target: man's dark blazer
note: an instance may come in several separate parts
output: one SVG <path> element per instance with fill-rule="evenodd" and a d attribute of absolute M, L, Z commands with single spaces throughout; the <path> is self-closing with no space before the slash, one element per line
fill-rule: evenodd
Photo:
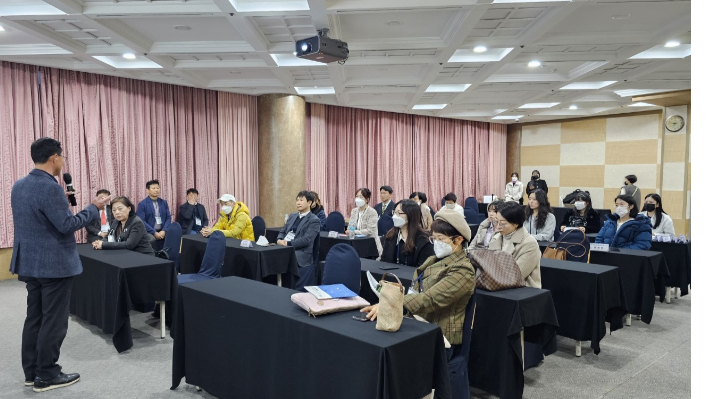
<path fill-rule="evenodd" d="M 193 226 L 195 221 L 194 217 L 194 213 L 197 212 L 197 217 L 202 221 L 202 227 L 206 227 L 209 226 L 209 222 L 205 207 L 199 203 L 193 206 L 186 202 L 180 206 L 178 217 L 178 221 L 182 227 L 183 233 L 186 234 L 193 229 Z"/>
<path fill-rule="evenodd" d="M 387 215 L 392 216 L 395 208 L 395 202 L 391 199 L 388 205 L 385 209 L 385 211 L 384 215 Z M 378 217 L 379 217 L 383 216 L 382 209 L 382 203 L 377 203 L 374 208 L 377 213 Z"/>

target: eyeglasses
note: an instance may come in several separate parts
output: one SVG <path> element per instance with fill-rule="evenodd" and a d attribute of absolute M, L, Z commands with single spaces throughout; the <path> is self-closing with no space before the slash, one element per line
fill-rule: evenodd
<path fill-rule="evenodd" d="M 446 240 L 448 240 L 448 242 L 443 239 L 436 239 L 434 236 L 429 237 L 429 242 L 434 245 L 435 241 L 441 241 L 446 243 L 449 244 L 453 243 L 453 241 L 456 237 L 451 238 L 449 237 L 445 237 Z"/>
<path fill-rule="evenodd" d="M 507 226 L 508 222 L 506 221 L 499 221 L 501 220 L 497 221 L 497 225 L 501 227 L 503 227 Z"/>
<path fill-rule="evenodd" d="M 406 215 L 406 213 L 401 211 L 395 211 L 395 214 L 402 216 L 402 215 Z"/>

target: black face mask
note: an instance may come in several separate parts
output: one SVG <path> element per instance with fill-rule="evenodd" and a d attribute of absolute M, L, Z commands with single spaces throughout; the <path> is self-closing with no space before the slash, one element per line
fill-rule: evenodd
<path fill-rule="evenodd" d="M 656 207 L 656 205 L 648 203 L 647 202 L 644 206 L 644 210 L 648 212 L 652 212 L 655 211 Z"/>
<path fill-rule="evenodd" d="M 540 177 L 536 175 L 532 175 L 532 180 L 538 180 L 539 178 Z"/>

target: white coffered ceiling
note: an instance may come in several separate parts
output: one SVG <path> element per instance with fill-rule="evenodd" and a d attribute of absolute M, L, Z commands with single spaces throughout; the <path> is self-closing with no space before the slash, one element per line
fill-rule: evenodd
<path fill-rule="evenodd" d="M 47 66 L 254 95 L 269 93 L 302 93 L 309 102 L 503 123 L 536 121 L 641 111 L 658 107 L 630 106 L 632 96 L 648 93 L 691 89 L 691 2 L 687 0 L 562 0 L 551 1 L 461 0 L 0 0 L 0 60 Z M 345 64 L 323 65 L 294 57 L 294 41 L 312 36 L 321 28 L 330 28 L 330 36 L 348 42 L 351 56 Z M 135 53 L 135 60 L 124 59 L 123 53 Z M 675 47 L 664 47 L 671 39 L 680 43 Z M 485 46 L 485 51 L 473 52 L 476 46 Z M 540 67 L 527 66 L 532 61 L 539 61 Z"/>

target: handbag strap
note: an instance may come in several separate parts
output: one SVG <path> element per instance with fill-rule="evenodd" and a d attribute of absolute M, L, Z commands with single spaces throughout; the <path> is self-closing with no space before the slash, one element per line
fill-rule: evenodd
<path fill-rule="evenodd" d="M 396 279 L 399 286 L 400 291 L 403 293 L 404 291 L 403 285 L 402 285 L 401 281 L 395 274 L 386 272 L 382 275 L 381 282 L 385 282 L 386 281 L 385 277 L 388 275 L 390 275 L 394 277 Z"/>

